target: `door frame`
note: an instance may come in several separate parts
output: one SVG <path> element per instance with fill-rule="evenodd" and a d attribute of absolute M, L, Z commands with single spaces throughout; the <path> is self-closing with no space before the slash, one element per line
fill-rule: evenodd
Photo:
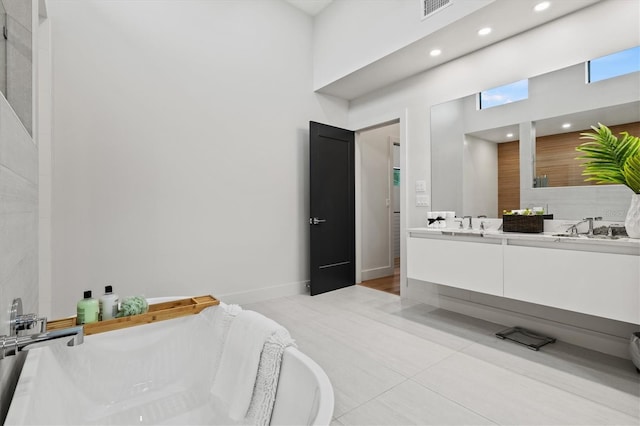
<path fill-rule="evenodd" d="M 395 271 L 394 241 L 395 240 L 394 229 L 394 217 L 395 213 L 394 208 L 394 163 L 393 165 L 394 149 L 395 145 L 401 146 L 399 137 L 389 136 L 389 215 L 389 252 L 391 272 Z M 403 178 L 402 168 L 400 168 L 400 181 L 402 184 Z M 402 212 L 402 206 L 400 200 L 397 201 L 400 207 L 400 215 Z M 397 193 L 401 194 L 400 189 Z"/>
<path fill-rule="evenodd" d="M 392 113 L 376 119 L 366 118 L 361 122 L 350 128 L 355 128 L 355 227 L 355 274 L 356 285 L 362 282 L 362 163 L 360 132 L 392 124 L 399 123 L 400 131 L 400 166 L 402 173 L 400 184 L 400 269 L 401 295 L 406 283 L 406 238 L 405 231 L 408 221 L 406 204 L 408 199 L 406 179 L 408 175 L 407 162 L 407 120 L 409 110 L 405 109 L 398 112 Z"/>

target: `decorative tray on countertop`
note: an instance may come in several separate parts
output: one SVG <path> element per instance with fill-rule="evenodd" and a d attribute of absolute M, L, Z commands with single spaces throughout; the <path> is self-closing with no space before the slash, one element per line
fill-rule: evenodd
<path fill-rule="evenodd" d="M 503 215 L 503 232 L 533 233 L 542 233 L 544 230 L 544 215 Z"/>
<path fill-rule="evenodd" d="M 189 298 L 181 299 L 149 305 L 148 313 L 118 318 L 83 325 L 85 335 L 90 335 L 124 328 L 191 315 L 197 314 L 206 308 L 217 305 L 221 302 L 210 295 Z M 47 330 L 54 330 L 76 326 L 76 316 L 65 318 L 47 322 Z"/>

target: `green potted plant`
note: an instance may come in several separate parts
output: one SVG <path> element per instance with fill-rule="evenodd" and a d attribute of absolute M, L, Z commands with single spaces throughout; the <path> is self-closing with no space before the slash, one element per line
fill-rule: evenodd
<path fill-rule="evenodd" d="M 592 126 L 593 132 L 583 133 L 581 139 L 587 140 L 575 149 L 582 154 L 576 159 L 585 160 L 583 173 L 587 181 L 594 181 L 598 183 L 612 183 L 625 185 L 633 191 L 631 205 L 626 217 L 625 226 L 630 238 L 640 238 L 640 138 L 623 131 L 618 138 L 606 125 L 598 123 L 598 127 Z"/>

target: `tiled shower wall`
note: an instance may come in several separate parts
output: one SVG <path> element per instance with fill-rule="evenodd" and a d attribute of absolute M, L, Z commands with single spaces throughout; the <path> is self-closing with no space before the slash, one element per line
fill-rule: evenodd
<path fill-rule="evenodd" d="M 38 152 L 33 140 L 11 108 L 4 97 L 0 96 L 0 335 L 9 334 L 9 314 L 12 300 L 17 297 L 22 297 L 24 312 L 36 312 L 38 304 Z M 4 390 L 8 382 L 16 372 L 14 356 L 0 361 L 0 401 L 0 419 L 8 403 Z"/>
<path fill-rule="evenodd" d="M 38 152 L 33 140 L 4 97 L 0 95 L 0 335 L 9 334 L 9 315 L 12 299 L 21 296 L 25 313 L 30 312 L 37 312 L 38 304 Z M 16 357 L 9 357 L 0 361 L 0 422 L 8 405 L 7 383 L 13 380 L 17 372 Z"/>
<path fill-rule="evenodd" d="M 9 315 L 13 298 L 21 297 L 25 313 L 37 313 L 39 306 L 38 267 L 39 175 L 38 149 L 31 132 L 35 125 L 32 107 L 33 103 L 32 72 L 34 63 L 32 54 L 35 38 L 32 30 L 38 23 L 38 0 L 2 0 L 7 12 L 8 35 L 6 55 L 7 63 L 7 90 L 11 104 L 0 94 L 0 335 L 9 334 Z M 0 424 L 4 420 L 24 357 L 20 354 L 0 360 Z"/>
<path fill-rule="evenodd" d="M 9 311 L 12 299 L 21 296 L 25 311 L 36 312 L 38 305 L 37 257 L 38 249 L 37 231 L 38 221 L 38 151 L 32 139 L 5 99 L 1 97 L 0 102 L 0 334 L 8 334 Z"/>

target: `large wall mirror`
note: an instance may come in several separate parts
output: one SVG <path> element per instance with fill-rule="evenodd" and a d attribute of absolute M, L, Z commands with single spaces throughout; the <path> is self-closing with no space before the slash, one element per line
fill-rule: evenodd
<path fill-rule="evenodd" d="M 585 63 L 580 64 L 530 78 L 528 83 L 529 95 L 527 99 L 486 109 L 479 109 L 477 94 L 433 106 L 431 112 L 432 186 L 432 209 L 437 210 L 454 210 L 459 217 L 463 215 L 501 217 L 503 210 L 537 207 L 543 207 L 557 219 L 579 219 L 589 216 L 600 216 L 607 220 L 623 222 L 631 199 L 631 190 L 621 185 L 594 185 L 583 180 L 575 146 L 581 142 L 580 133 L 599 123 L 607 125 L 616 133 L 624 131 L 640 136 L 640 73 L 636 72 L 593 83 L 585 83 Z"/>
<path fill-rule="evenodd" d="M 32 68 L 33 63 L 32 56 L 32 16 L 33 4 L 31 0 L 0 0 L 0 24 L 2 31 L 0 38 L 0 90 L 24 125 L 28 132 L 32 134 Z"/>

